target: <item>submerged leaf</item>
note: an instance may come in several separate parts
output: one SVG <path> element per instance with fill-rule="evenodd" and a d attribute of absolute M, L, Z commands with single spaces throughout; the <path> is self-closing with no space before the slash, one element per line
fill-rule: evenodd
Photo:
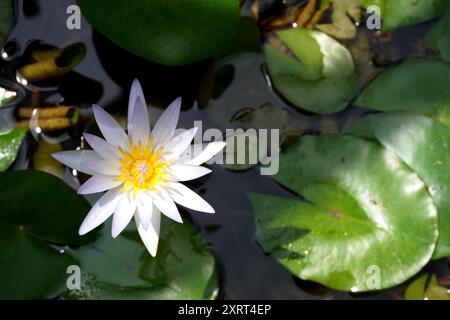
<path fill-rule="evenodd" d="M 355 23 L 360 22 L 362 15 L 361 16 L 360 1 L 358 0 L 329 0 L 332 4 L 333 10 L 332 19 L 332 23 L 316 25 L 316 28 L 336 38 L 343 39 L 352 39 L 356 37 L 357 33 Z"/>
<path fill-rule="evenodd" d="M 276 258 L 299 278 L 315 281 L 334 289 L 349 291 L 368 291 L 390 287 L 401 283 L 418 272 L 431 258 L 438 235 L 437 214 L 436 208 L 423 183 L 396 155 L 374 143 L 347 136 L 307 136 L 280 157 L 280 171 L 275 180 L 305 197 L 310 202 L 305 202 L 253 194 L 251 198 L 257 225 L 257 239 L 265 249 L 277 247 L 297 253 L 297 256 Z M 296 239 L 267 238 L 273 228 L 294 228 L 302 231 Z M 381 271 L 378 278 L 370 271 L 374 268 Z"/>
<path fill-rule="evenodd" d="M 442 59 L 446 61 L 450 62 L 450 5 L 446 12 L 446 13 L 427 35 L 425 39 L 426 44 L 433 49 L 438 51 Z"/>
<path fill-rule="evenodd" d="M 345 108 L 356 92 L 357 78 L 352 58 L 347 49 L 335 40 L 324 33 L 318 31 L 302 29 L 291 29 L 276 33 L 279 39 L 275 39 L 271 44 L 265 44 L 265 50 L 269 72 L 274 86 L 289 102 L 302 109 L 313 112 L 325 114 L 337 112 Z"/>
<path fill-rule="evenodd" d="M 440 286 L 435 275 L 432 275 L 430 279 L 428 274 L 425 274 L 410 284 L 407 289 L 405 293 L 405 300 L 450 300 L 450 290 L 444 287 Z"/>
<path fill-rule="evenodd" d="M 3 41 L 9 29 L 13 16 L 13 1 L 11 0 L 0 0 L 0 44 L 4 42 Z"/>

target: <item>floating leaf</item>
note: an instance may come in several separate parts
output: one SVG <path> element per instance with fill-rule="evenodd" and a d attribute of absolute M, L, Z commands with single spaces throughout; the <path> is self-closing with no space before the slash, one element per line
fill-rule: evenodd
<path fill-rule="evenodd" d="M 450 90 L 447 89 L 450 82 L 450 64 L 440 61 L 420 59 L 411 59 L 401 64 L 387 70 L 370 83 L 359 98 L 355 102 L 356 105 L 380 111 L 404 111 L 418 113 L 431 116 L 436 120 L 450 126 Z"/>
<path fill-rule="evenodd" d="M 0 106 L 6 105 L 10 103 L 16 98 L 17 94 L 16 92 L 7 90 L 7 89 L 0 87 Z"/>
<path fill-rule="evenodd" d="M 135 54 L 161 64 L 168 65 L 180 65 L 192 63 L 209 57 L 215 54 L 235 32 L 239 17 L 239 5 L 237 0 L 194 0 L 190 1 L 176 0 L 129 1 L 125 0 L 77 0 L 83 14 L 94 27 L 115 43 Z"/>
<path fill-rule="evenodd" d="M 450 256 L 450 200 L 449 196 L 450 190 L 450 154 L 449 149 L 450 145 L 450 128 L 434 121 L 430 118 L 421 115 L 411 114 L 378 114 L 365 117 L 352 132 L 356 132 L 363 128 L 362 136 L 366 138 L 372 136 L 376 139 L 386 148 L 396 154 L 413 170 L 423 179 L 438 209 L 439 221 L 439 238 L 433 258 L 441 258 Z"/>
<path fill-rule="evenodd" d="M 110 226 L 106 225 L 101 236 L 93 245 L 75 250 L 74 254 L 78 259 L 84 273 L 81 290 L 65 291 L 64 297 L 71 299 L 212 299 L 217 292 L 217 282 L 214 259 L 209 250 L 204 240 L 189 221 L 179 224 L 163 218 L 162 222 L 159 248 L 157 258 L 152 258 L 141 242 L 134 225 L 130 225 L 118 238 L 113 239 L 109 233 Z M 211 281 L 213 281 L 214 291 L 210 289 Z"/>
<path fill-rule="evenodd" d="M 450 5 L 444 16 L 433 28 L 427 35 L 425 39 L 426 44 L 433 49 L 439 52 L 443 60 L 450 62 Z"/>
<path fill-rule="evenodd" d="M 94 235 L 83 237 L 78 236 L 78 228 L 84 216 L 89 210 L 89 204 L 73 190 L 59 179 L 48 174 L 35 171 L 17 171 L 0 173 L 0 202 L 6 204 L 0 212 L 0 298 L 21 299 L 54 298 L 64 288 L 67 276 L 66 271 L 67 266 L 74 263 L 72 258 L 64 252 L 60 252 L 51 244 L 70 245 L 81 245 L 93 240 Z"/>
<path fill-rule="evenodd" d="M 3 41 L 9 29 L 12 20 L 13 14 L 13 1 L 11 0 L 0 0 L 0 44 L 4 42 Z"/>
<path fill-rule="evenodd" d="M 310 203 L 261 195 L 251 195 L 257 226 L 257 240 L 266 250 L 272 248 L 271 253 L 292 272 L 301 278 L 318 282 L 334 289 L 349 291 L 367 291 L 390 287 L 403 282 L 418 272 L 430 260 L 438 236 L 436 208 L 423 183 L 397 156 L 377 144 L 348 136 L 305 136 L 300 142 L 281 155 L 279 173 L 276 180 L 305 197 Z M 287 240 L 273 235 L 273 228 L 294 230 L 295 237 Z M 374 279 L 373 268 L 380 270 L 379 277 Z"/>
<path fill-rule="evenodd" d="M 0 172 L 7 170 L 12 163 L 13 163 L 17 156 L 22 141 L 28 129 L 24 128 L 16 128 L 6 132 L 0 133 Z"/>
<path fill-rule="evenodd" d="M 357 84 L 357 78 L 352 58 L 347 49 L 338 42 L 324 33 L 318 31 L 302 29 L 291 29 L 278 32 L 276 38 L 272 39 L 272 43 L 265 45 L 267 64 L 273 85 L 282 96 L 297 107 L 313 112 L 324 114 L 337 112 L 345 108 L 356 92 Z"/>
<path fill-rule="evenodd" d="M 382 30 L 384 32 L 389 32 L 400 27 L 427 21 L 440 16 L 445 9 L 448 3 L 448 0 L 362 0 L 362 4 L 365 9 L 372 5 L 376 5 L 380 8 L 383 19 Z"/>

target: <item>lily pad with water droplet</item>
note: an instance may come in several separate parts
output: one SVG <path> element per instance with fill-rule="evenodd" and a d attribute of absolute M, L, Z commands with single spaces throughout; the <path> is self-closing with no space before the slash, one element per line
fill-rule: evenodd
<path fill-rule="evenodd" d="M 450 199 L 449 195 L 450 191 L 450 128 L 434 121 L 430 117 L 414 114 L 391 113 L 389 114 L 382 114 L 370 115 L 362 119 L 355 127 L 352 132 L 367 138 L 373 138 L 380 142 L 384 147 L 398 155 L 403 161 L 423 179 L 438 209 L 439 221 L 439 238 L 433 258 L 440 258 L 450 256 Z"/>
<path fill-rule="evenodd" d="M 155 258 L 151 257 L 142 243 L 133 223 L 117 238 L 113 239 L 110 234 L 110 223 L 107 224 L 98 240 L 90 246 L 81 248 L 73 252 L 79 261 L 81 269 L 84 273 L 80 290 L 67 290 L 63 296 L 68 299 L 213 299 L 217 294 L 218 285 L 214 259 L 205 241 L 190 222 L 185 220 L 183 224 L 178 224 L 163 217 L 158 252 Z"/>
<path fill-rule="evenodd" d="M 64 289 L 68 275 L 66 271 L 67 267 L 75 262 L 71 256 L 65 251 L 60 252 L 57 246 L 70 245 L 81 245 L 93 240 L 94 234 L 84 237 L 78 236 L 78 228 L 85 215 L 89 210 L 90 206 L 84 199 L 62 181 L 51 175 L 35 171 L 0 172 L 0 201 L 3 205 L 0 216 L 0 299 L 31 299 L 54 298 Z"/>
<path fill-rule="evenodd" d="M 357 87 L 357 78 L 352 57 L 347 49 L 338 42 L 323 32 L 304 29 L 291 29 L 277 32 L 277 37 L 272 39 L 271 43 L 265 45 L 266 59 L 270 77 L 276 90 L 287 100 L 297 107 L 308 111 L 323 114 L 335 113 L 345 108 L 355 95 Z"/>
<path fill-rule="evenodd" d="M 394 154 L 375 143 L 348 136 L 306 136 L 280 156 L 280 170 L 275 180 L 306 198 L 307 202 L 262 195 L 250 195 L 256 219 L 257 228 L 256 237 L 263 248 L 289 269 L 294 274 L 303 279 L 315 281 L 334 289 L 349 291 L 367 291 L 387 288 L 403 282 L 418 272 L 431 258 L 438 235 L 437 210 L 422 180 Z M 275 234 L 274 230 L 286 230 Z M 372 272 L 379 269 L 378 275 Z"/>

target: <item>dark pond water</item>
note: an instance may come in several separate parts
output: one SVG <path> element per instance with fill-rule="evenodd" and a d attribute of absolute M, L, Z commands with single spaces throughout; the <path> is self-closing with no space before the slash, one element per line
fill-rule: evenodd
<path fill-rule="evenodd" d="M 8 59 L 0 60 L 0 79 L 11 81 L 8 85 L 24 94 L 16 103 L 23 105 L 63 104 L 86 105 L 96 103 L 116 114 L 125 114 L 128 98 L 128 92 L 132 79 L 137 78 L 141 81 L 148 103 L 158 112 L 176 97 L 183 96 L 183 111 L 180 122 L 180 127 L 191 127 L 194 120 L 203 120 L 203 128 L 212 127 L 223 129 L 238 126 L 243 114 L 255 112 L 263 105 L 276 107 L 271 123 L 259 121 L 243 125 L 258 127 L 288 127 L 283 134 L 294 138 L 306 132 L 331 132 L 342 129 L 366 111 L 353 107 L 335 116 L 321 117 L 302 113 L 285 102 L 271 89 L 264 72 L 264 59 L 262 53 L 249 53 L 237 55 L 216 63 L 215 70 L 226 72 L 231 70 L 233 76 L 227 87 L 203 109 L 197 106 L 198 95 L 205 72 L 211 65 L 209 61 L 201 62 L 190 66 L 175 68 L 163 67 L 134 56 L 113 44 L 92 29 L 86 21 L 82 19 L 82 29 L 71 31 L 66 28 L 66 7 L 74 2 L 70 0 L 16 0 L 15 5 L 16 20 L 5 42 L 5 50 L 8 54 Z M 258 169 L 241 172 L 232 172 L 216 164 L 213 175 L 191 186 L 208 200 L 216 209 L 216 215 L 188 214 L 210 243 L 219 265 L 221 288 L 220 298 L 231 299 L 378 299 L 382 298 L 395 299 L 401 298 L 406 285 L 377 293 L 358 295 L 330 291 L 316 284 L 295 278 L 274 259 L 266 255 L 254 240 L 255 226 L 247 192 L 255 192 L 290 197 L 297 197 L 276 183 L 269 177 L 261 176 Z M 83 42 L 87 48 L 87 56 L 75 70 L 63 78 L 60 83 L 49 83 L 46 87 L 19 86 L 16 81 L 16 71 L 32 49 L 44 45 L 63 47 L 76 42 Z M 417 49 L 414 44 L 428 29 L 430 24 L 423 24 L 415 27 L 403 29 L 388 38 L 379 38 L 374 34 L 367 34 L 373 57 L 382 66 L 398 61 Z M 79 126 L 57 136 L 65 148 L 72 149 L 80 145 L 81 132 L 86 129 L 90 118 L 89 108 L 85 109 Z M 19 157 L 13 169 L 28 168 L 30 155 L 37 142 L 30 136 L 21 149 Z M 423 272 L 435 273 L 440 277 L 448 277 L 450 273 L 447 260 L 431 262 Z M 12 126 L 13 108 L 3 108 L 0 113 L 0 127 Z M 361 82 L 361 87 L 372 77 L 383 68 L 373 68 Z M 75 187 L 78 182 L 66 172 L 66 181 Z M 291 124 L 283 123 L 283 112 L 288 113 Z M 272 1 L 264 1 L 269 9 Z"/>

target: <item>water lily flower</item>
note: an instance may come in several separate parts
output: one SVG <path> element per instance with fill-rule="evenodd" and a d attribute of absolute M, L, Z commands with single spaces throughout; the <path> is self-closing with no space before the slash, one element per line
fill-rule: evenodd
<path fill-rule="evenodd" d="M 117 237 L 134 217 L 140 237 L 152 256 L 156 255 L 159 237 L 161 213 L 177 222 L 182 223 L 182 219 L 175 203 L 200 212 L 214 213 L 214 209 L 198 195 L 180 182 L 199 178 L 211 172 L 211 170 L 200 165 L 222 150 L 226 144 L 222 142 L 211 142 L 201 149 L 187 157 L 191 150 L 191 143 L 196 133 L 197 127 L 187 130 L 179 134 L 174 134 L 180 113 L 181 98 L 176 99 L 164 112 L 151 130 L 146 102 L 139 82 L 134 79 L 129 100 L 127 134 L 113 117 L 97 106 L 93 105 L 94 116 L 104 139 L 85 132 L 84 137 L 93 150 L 85 150 L 65 151 L 53 154 L 54 158 L 69 167 L 93 176 L 78 189 L 78 194 L 89 194 L 107 191 L 94 205 L 80 227 L 79 234 L 83 235 L 96 228 L 113 214 L 112 237 Z"/>

